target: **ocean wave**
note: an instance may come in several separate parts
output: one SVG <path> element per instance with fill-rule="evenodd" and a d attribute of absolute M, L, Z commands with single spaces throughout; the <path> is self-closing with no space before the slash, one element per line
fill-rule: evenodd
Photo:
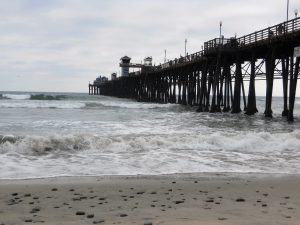
<path fill-rule="evenodd" d="M 22 136 L 4 135 L 0 136 L 0 160 L 5 162 L 6 166 L 2 168 L 0 178 L 17 178 L 63 176 L 96 175 L 113 175 L 159 174 L 176 173 L 207 172 L 232 172 L 247 173 L 251 172 L 300 174 L 300 130 L 289 133 L 249 132 L 230 133 L 226 132 L 216 132 L 212 134 L 201 133 L 197 134 L 184 133 L 143 135 L 119 135 L 113 136 L 87 135 L 54 135 L 46 136 L 30 135 Z"/>
<path fill-rule="evenodd" d="M 6 99 L 21 100 L 26 100 L 30 99 L 31 95 L 29 94 L 1 94 L 0 98 L 1 97 L 2 99 Z"/>
<path fill-rule="evenodd" d="M 37 94 L 0 94 L 0 99 L 4 99 L 19 100 L 53 100 L 62 100 L 66 98 L 68 96 L 64 95 L 55 95 Z"/>
<path fill-rule="evenodd" d="M 69 101 L 33 101 L 27 100 L 29 101 L 0 101 L 0 108 L 29 108 L 33 109 L 40 108 L 59 109 L 78 109 L 85 108 L 86 106 L 86 104 L 81 102 Z"/>
<path fill-rule="evenodd" d="M 24 136 L 0 135 L 0 149 L 2 153 L 12 151 L 26 153 L 34 152 L 47 153 L 53 151 L 72 151 L 93 150 L 103 152 L 113 152 L 118 153 L 125 152 L 130 153 L 143 152 L 145 153 L 152 150 L 163 151 L 170 151 L 191 150 L 198 154 L 204 151 L 236 153 L 249 154 L 270 154 L 275 155 L 287 151 L 292 151 L 300 149 L 300 131 L 298 130 L 289 133 L 249 132 L 228 133 L 224 132 L 218 132 L 206 134 L 203 133 L 199 134 L 176 133 L 168 134 L 141 134 L 108 136 L 90 135 L 63 135 L 41 136 L 33 135 Z"/>

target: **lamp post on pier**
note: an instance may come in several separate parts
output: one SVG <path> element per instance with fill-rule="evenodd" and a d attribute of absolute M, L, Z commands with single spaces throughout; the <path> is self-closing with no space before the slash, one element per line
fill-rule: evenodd
<path fill-rule="evenodd" d="M 187 39 L 185 39 L 185 56 L 187 56 L 187 49 L 186 51 L 187 43 Z"/>
<path fill-rule="evenodd" d="M 222 21 L 219 22 L 220 30 L 220 38 L 222 38 Z"/>
<path fill-rule="evenodd" d="M 296 9 L 294 10 L 295 18 L 297 18 L 298 12 L 298 10 Z"/>
<path fill-rule="evenodd" d="M 287 15 L 287 20 L 288 22 L 289 12 L 289 0 L 287 0 L 287 12 L 286 17 Z"/>

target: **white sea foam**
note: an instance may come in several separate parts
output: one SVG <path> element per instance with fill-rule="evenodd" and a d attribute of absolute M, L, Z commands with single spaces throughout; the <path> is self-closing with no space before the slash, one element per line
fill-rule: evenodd
<path fill-rule="evenodd" d="M 101 101 L 101 105 L 109 107 L 116 107 L 132 109 L 146 109 L 163 108 L 176 107 L 176 105 L 172 104 L 159 104 L 145 103 L 129 101 L 124 102 L 120 101 Z"/>
<path fill-rule="evenodd" d="M 97 135 L 30 136 L 18 137 L 2 137 L 0 148 L 0 160 L 5 161 L 7 166 L 1 169 L 1 178 L 42 177 L 68 175 L 90 175 L 113 174 L 125 175 L 142 174 L 151 174 L 201 172 L 260 172 L 283 173 L 300 173 L 300 130 L 289 133 L 249 132 L 234 133 L 218 132 L 211 134 L 202 133 L 198 134 L 176 133 L 172 134 L 103 136 Z M 26 176 L 22 169 L 26 167 Z"/>
<path fill-rule="evenodd" d="M 30 99 L 31 95 L 29 94 L 2 94 L 2 97 L 9 99 L 19 100 L 23 100 Z"/>
<path fill-rule="evenodd" d="M 40 100 L 30 101 L 32 100 L 21 101 L 15 100 L 17 101 L 9 100 L 4 100 L 0 101 L 0 108 L 33 108 L 31 109 L 38 108 L 50 108 L 69 109 L 75 109 L 84 108 L 86 105 L 87 104 L 79 102 L 71 101 L 48 101 Z"/>

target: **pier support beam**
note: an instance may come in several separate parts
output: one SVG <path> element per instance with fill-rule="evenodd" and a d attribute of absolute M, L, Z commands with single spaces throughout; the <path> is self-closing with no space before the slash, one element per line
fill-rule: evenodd
<path fill-rule="evenodd" d="M 201 84 L 200 89 L 199 102 L 199 106 L 197 110 L 197 112 L 203 112 L 204 110 L 205 104 L 206 88 L 207 76 L 208 62 L 206 61 L 201 73 Z"/>
<path fill-rule="evenodd" d="M 256 62 L 254 55 L 252 55 L 251 64 L 250 82 L 249 83 L 248 100 L 248 106 L 247 104 L 246 114 L 248 115 L 252 115 L 258 112 L 256 105 L 256 101 L 255 84 L 255 60 Z"/>
<path fill-rule="evenodd" d="M 274 47 L 268 55 L 267 54 L 266 61 L 266 98 L 265 113 L 264 111 L 265 117 L 273 118 L 272 117 L 272 102 L 273 84 L 274 78 L 275 60 L 275 49 Z"/>
<path fill-rule="evenodd" d="M 289 104 L 288 121 L 292 122 L 293 120 L 294 122 L 293 110 L 294 112 L 295 97 L 296 93 L 297 81 L 299 73 L 299 65 L 300 57 L 299 57 L 295 59 L 297 60 L 296 61 L 295 65 L 294 74 L 292 70 L 291 72 L 290 83 L 290 89 Z"/>
<path fill-rule="evenodd" d="M 223 112 L 227 112 L 230 111 L 230 89 L 231 77 L 230 66 L 227 62 L 224 66 L 223 71 L 224 80 L 225 84 L 224 93 L 224 103 Z"/>
<path fill-rule="evenodd" d="M 237 55 L 236 66 L 235 82 L 234 93 L 234 97 L 232 109 L 231 113 L 240 113 L 241 111 L 240 105 L 241 91 L 242 74 L 241 67 L 241 59 L 239 54 Z"/>
<path fill-rule="evenodd" d="M 287 104 L 288 98 L 288 75 L 289 69 L 288 71 L 289 65 L 289 57 L 285 58 L 282 58 L 282 75 L 283 93 L 283 98 L 284 102 L 282 116 L 288 116 L 288 102 Z"/>

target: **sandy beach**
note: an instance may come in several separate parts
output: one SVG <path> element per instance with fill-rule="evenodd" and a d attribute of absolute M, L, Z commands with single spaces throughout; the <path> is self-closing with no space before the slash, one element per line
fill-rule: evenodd
<path fill-rule="evenodd" d="M 179 174 L 175 175 L 147 176 L 114 176 L 92 177 L 68 177 L 41 179 L 15 180 L 0 180 L 0 224 L 10 225 L 17 224 L 93 224 L 125 224 L 158 225 L 176 224 L 180 225 L 195 224 L 240 224 L 300 224 L 300 177 L 295 175 L 239 174 Z"/>

